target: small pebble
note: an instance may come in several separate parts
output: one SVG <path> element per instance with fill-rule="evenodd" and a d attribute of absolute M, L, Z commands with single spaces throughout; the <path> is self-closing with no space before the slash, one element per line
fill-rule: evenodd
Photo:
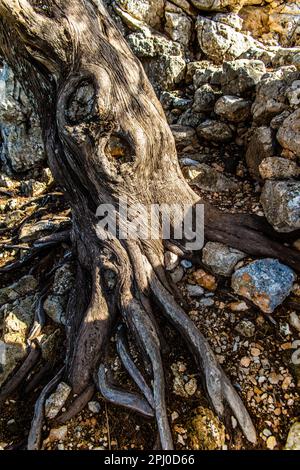
<path fill-rule="evenodd" d="M 271 437 L 268 437 L 266 444 L 268 449 L 271 450 L 272 450 L 276 447 L 277 443 L 275 437 L 273 436 L 269 436 Z"/>
<path fill-rule="evenodd" d="M 191 297 L 199 297 L 203 296 L 205 291 L 204 290 L 201 286 L 197 285 L 187 285 L 187 289 L 188 293 Z"/>
<path fill-rule="evenodd" d="M 183 260 L 181 261 L 181 265 L 184 269 L 188 269 L 192 268 L 193 265 L 191 261 L 187 260 Z"/>
<path fill-rule="evenodd" d="M 247 368 L 248 368 L 251 362 L 251 359 L 249 357 L 245 356 L 246 357 L 243 357 L 240 361 L 241 366 Z"/>
<path fill-rule="evenodd" d="M 241 312 L 249 310 L 249 309 L 248 305 L 244 302 L 231 302 L 233 303 L 228 304 L 228 308 L 229 307 L 231 311 L 236 312 Z"/>
<path fill-rule="evenodd" d="M 101 408 L 100 404 L 96 401 L 92 401 L 88 403 L 88 407 L 89 411 L 90 411 L 95 414 L 96 414 L 100 413 L 101 409 Z"/>
<path fill-rule="evenodd" d="M 250 351 L 252 356 L 254 357 L 258 357 L 261 353 L 260 349 L 256 348 L 251 348 L 251 350 Z"/>
<path fill-rule="evenodd" d="M 204 306 L 205 307 L 209 307 L 213 306 L 215 302 L 214 301 L 213 299 L 209 298 L 205 298 L 200 300 L 200 305 Z"/>

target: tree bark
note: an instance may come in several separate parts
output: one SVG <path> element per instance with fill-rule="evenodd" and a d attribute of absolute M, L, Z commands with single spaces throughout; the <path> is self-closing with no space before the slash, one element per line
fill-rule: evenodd
<path fill-rule="evenodd" d="M 179 166 L 174 140 L 161 106 L 147 78 L 140 62 L 136 59 L 105 9 L 101 0 L 0 0 L 0 27 L 1 51 L 31 98 L 40 118 L 50 168 L 57 182 L 63 190 L 72 210 L 73 222 L 71 237 L 78 262 L 78 272 L 76 284 L 68 309 L 66 370 L 65 374 L 76 394 L 85 393 L 93 380 L 103 380 L 99 390 L 108 388 L 103 367 L 105 360 L 105 348 L 116 319 L 121 317 L 138 342 L 151 372 L 153 380 L 153 405 L 164 450 L 172 448 L 172 440 L 167 418 L 159 334 L 150 303 L 156 299 L 168 319 L 183 333 L 199 365 L 203 370 L 208 393 L 217 412 L 222 416 L 225 400 L 233 409 L 249 441 L 255 442 L 255 432 L 249 416 L 215 360 L 207 342 L 176 303 L 163 268 L 163 241 L 138 241 L 133 243 L 116 239 L 100 240 L 97 228 L 96 208 L 101 204 L 111 204 L 117 209 L 119 200 L 126 197 L 129 204 L 176 204 L 193 206 L 201 201 L 185 181 Z M 221 241 L 254 255 L 275 256 L 295 267 L 300 257 L 274 239 L 278 236 L 271 228 L 257 219 L 223 214 L 205 203 L 206 239 Z M 38 446 L 36 437 L 31 434 L 31 444 Z M 100 365 L 101 374 L 95 373 Z M 141 401 L 140 408 L 147 405 Z"/>

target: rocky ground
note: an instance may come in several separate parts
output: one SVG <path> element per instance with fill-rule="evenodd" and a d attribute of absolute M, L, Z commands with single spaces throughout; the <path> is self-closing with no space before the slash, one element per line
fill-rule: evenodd
<path fill-rule="evenodd" d="M 222 210 L 264 216 L 277 231 L 290 234 L 300 229 L 300 44 L 299 40 L 300 8 L 296 1 L 173 0 L 115 1 L 105 0 L 133 50 L 141 60 L 163 105 L 177 144 L 179 160 L 184 174 L 195 191 Z M 68 240 L 40 251 L 38 241 L 51 234 L 67 230 L 71 223 L 69 210 L 47 167 L 38 122 L 27 97 L 4 62 L 0 70 L 0 247 L 0 268 L 6 267 L 0 278 L 0 387 L 26 357 L 28 340 L 36 312 L 42 306 L 47 316 L 47 323 L 38 339 L 41 349 L 41 359 L 18 393 L 7 400 L 0 410 L 0 448 L 22 447 L 30 425 L 35 399 L 62 357 L 65 339 L 64 330 L 66 306 L 74 277 L 71 246 Z M 299 397 L 300 373 L 300 283 L 293 271 L 276 260 L 254 260 L 219 243 L 208 243 L 203 250 L 201 263 L 194 265 L 167 252 L 165 263 L 191 318 L 208 339 L 220 363 L 236 387 L 252 417 L 258 434 L 257 449 L 300 448 Z M 228 415 L 226 423 L 221 423 L 211 411 L 201 384 L 201 377 L 181 342 L 168 325 L 163 325 L 166 339 L 164 351 L 168 389 L 168 409 L 177 449 L 248 449 L 253 448 L 243 437 L 233 416 Z M 68 385 L 62 384 L 47 405 L 43 445 L 45 449 L 151 449 L 156 443 L 154 423 L 107 404 L 97 394 L 83 412 L 66 426 L 59 426 L 54 419 L 71 397 Z M 113 337 L 111 343 L 111 367 L 115 380 L 128 388 L 133 387 L 116 354 Z M 300 251 L 300 238 L 293 240 L 294 247 Z M 138 363 L 139 357 L 131 344 L 133 355 Z"/>

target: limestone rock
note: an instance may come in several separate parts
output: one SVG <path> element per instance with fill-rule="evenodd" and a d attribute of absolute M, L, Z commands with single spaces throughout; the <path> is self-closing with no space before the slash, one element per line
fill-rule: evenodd
<path fill-rule="evenodd" d="M 192 31 L 192 21 L 187 15 L 183 13 L 170 12 L 166 11 L 165 16 L 166 22 L 165 26 L 165 30 L 173 41 L 176 41 L 180 43 L 184 46 L 188 46 L 191 39 Z"/>
<path fill-rule="evenodd" d="M 203 407 L 199 407 L 192 412 L 192 416 L 188 423 L 188 436 L 190 448 L 194 450 L 221 450 L 225 442 L 225 430 L 224 426 L 211 410 Z"/>
<path fill-rule="evenodd" d="M 218 96 L 218 95 L 209 84 L 207 84 L 200 86 L 201 87 L 196 90 L 194 97 L 193 110 L 193 112 L 200 113 L 208 113 L 212 111 L 213 111 L 216 100 Z"/>
<path fill-rule="evenodd" d="M 41 351 L 43 359 L 47 362 L 53 364 L 63 347 L 64 340 L 64 336 L 61 330 L 59 328 L 49 335 L 43 335 L 40 342 Z"/>
<path fill-rule="evenodd" d="M 289 0 L 288 2 L 284 2 L 278 5 L 278 7 L 274 1 L 274 8 L 271 8 L 268 20 L 269 26 L 270 31 L 273 31 L 278 34 L 281 44 L 286 47 L 295 46 L 300 45 L 299 35 L 300 31 L 300 6 L 298 1 Z"/>
<path fill-rule="evenodd" d="M 161 93 L 160 100 L 162 104 L 164 109 L 167 110 L 177 109 L 185 111 L 188 110 L 192 102 L 192 100 L 181 96 L 176 91 L 172 92 L 171 92 L 166 91 Z"/>
<path fill-rule="evenodd" d="M 299 107 L 300 103 L 300 80 L 295 80 L 287 90 L 286 95 L 288 99 L 290 106 L 294 107 L 295 108 Z"/>
<path fill-rule="evenodd" d="M 215 120 L 209 119 L 201 123 L 197 128 L 197 133 L 199 138 L 205 140 L 219 143 L 228 142 L 233 138 L 233 133 L 230 127 L 225 123 Z"/>
<path fill-rule="evenodd" d="M 142 61 L 145 70 L 151 82 L 156 90 L 170 90 L 174 88 L 177 83 L 184 79 L 185 75 L 186 64 L 183 53 L 183 48 L 179 43 L 172 41 L 161 35 L 156 34 L 146 35 L 140 32 L 138 33 L 133 33 L 127 36 L 127 40 L 135 55 Z"/>
<path fill-rule="evenodd" d="M 238 250 L 236 250 L 221 243 L 215 242 L 208 242 L 203 249 L 202 260 L 204 264 L 210 268 L 216 274 L 224 276 L 229 276 L 233 273 L 234 268 L 238 262 L 245 258 L 246 255 L 242 252 Z"/>
<path fill-rule="evenodd" d="M 290 232 L 300 228 L 300 182 L 286 181 L 269 181 L 266 182 L 261 195 L 261 202 L 266 217 L 270 224 L 279 232 Z"/>
<path fill-rule="evenodd" d="M 188 293 L 191 297 L 199 297 L 203 296 L 205 292 L 203 288 L 199 285 L 187 285 L 187 289 Z"/>
<path fill-rule="evenodd" d="M 178 125 L 183 126 L 189 127 L 196 128 L 200 125 L 202 121 L 206 119 L 205 115 L 202 113 L 197 113 L 192 110 L 193 109 L 189 109 L 182 113 L 177 122 Z"/>
<path fill-rule="evenodd" d="M 165 0 L 115 0 L 115 5 L 128 14 L 134 18 L 153 28 L 160 28 L 163 17 L 164 11 L 164 6 Z"/>
<path fill-rule="evenodd" d="M 273 117 L 281 113 L 288 108 L 288 103 L 286 93 L 288 88 L 298 77 L 298 73 L 294 66 L 285 66 L 287 67 L 282 67 L 275 71 L 266 73 L 258 84 L 256 90 L 256 98 L 252 108 L 253 120 L 258 125 L 262 124 L 267 126 Z"/>
<path fill-rule="evenodd" d="M 168 271 L 172 271 L 177 267 L 179 263 L 179 256 L 169 251 L 167 251 L 164 256 L 165 266 L 166 270 Z"/>
<path fill-rule="evenodd" d="M 47 298 L 44 303 L 44 309 L 46 314 L 56 323 L 65 325 L 66 321 L 65 315 L 68 301 L 68 297 L 69 293 L 73 286 L 74 282 L 74 277 L 71 266 L 71 265 L 67 263 L 57 270 L 55 274 L 52 290 L 51 294 Z"/>
<path fill-rule="evenodd" d="M 181 149 L 189 145 L 192 145 L 196 143 L 197 139 L 196 131 L 191 127 L 178 125 L 171 125 L 171 130 L 173 135 L 175 139 L 176 145 L 178 149 Z"/>
<path fill-rule="evenodd" d="M 260 308 L 264 313 L 272 313 L 285 299 L 291 292 L 296 276 L 294 272 L 288 267 L 282 264 L 278 260 L 270 259 L 263 259 L 252 262 L 245 267 L 238 270 L 232 275 L 232 287 L 236 293 L 250 300 Z"/>
<path fill-rule="evenodd" d="M 61 427 L 53 429 L 50 430 L 50 433 L 47 439 L 47 442 L 65 441 L 67 437 L 68 432 L 68 428 L 66 425 Z"/>
<path fill-rule="evenodd" d="M 219 13 L 215 15 L 214 14 L 213 20 L 227 25 L 233 28 L 237 31 L 241 31 L 242 29 L 243 21 L 241 17 L 238 14 L 234 13 Z"/>
<path fill-rule="evenodd" d="M 206 164 L 202 163 L 196 166 L 183 168 L 183 173 L 191 185 L 195 185 L 204 190 L 209 191 L 216 192 L 233 191 L 238 189 L 238 184 L 235 180 L 224 175 Z"/>
<path fill-rule="evenodd" d="M 285 450 L 300 450 L 300 422 L 296 421 L 290 428 L 287 440 L 285 447 Z"/>
<path fill-rule="evenodd" d="M 199 16 L 197 20 L 196 26 L 198 41 L 201 49 L 208 58 L 219 63 L 220 63 L 224 60 L 231 60 L 239 57 L 253 46 L 254 48 L 254 42 L 251 37 L 245 35 L 237 31 L 232 27 L 220 22 L 214 21 L 208 18 Z"/>
<path fill-rule="evenodd" d="M 241 335 L 247 338 L 250 338 L 254 336 L 255 332 L 255 325 L 250 321 L 245 319 L 241 321 L 236 325 L 235 330 Z"/>
<path fill-rule="evenodd" d="M 258 9 L 257 6 L 247 5 L 240 10 L 239 15 L 243 18 L 244 22 L 243 26 L 245 31 L 250 32 L 253 37 L 271 45 L 280 44 L 285 47 L 291 47 L 299 45 L 299 38 L 300 8 L 298 2 L 292 0 L 281 2 L 269 2 Z"/>
<path fill-rule="evenodd" d="M 292 161 L 285 158 L 277 157 L 267 157 L 260 163 L 259 168 L 260 176 L 264 179 L 287 179 L 300 176 L 300 168 L 297 163 Z"/>
<path fill-rule="evenodd" d="M 277 139 L 283 148 L 293 153 L 300 158 L 300 109 L 296 109 L 289 117 L 287 117 L 284 121 L 277 134 Z"/>
<path fill-rule="evenodd" d="M 246 162 L 250 173 L 252 177 L 256 178 L 260 178 L 259 166 L 263 160 L 269 157 L 273 157 L 275 155 L 276 151 L 275 139 L 273 135 L 273 131 L 269 127 L 263 126 L 255 129 L 253 133 L 247 148 L 246 155 Z"/>
<path fill-rule="evenodd" d="M 199 61 L 197 62 L 192 62 L 187 65 L 187 75 L 186 73 L 187 82 L 192 81 L 195 89 L 197 89 L 202 85 L 209 84 L 213 85 L 217 85 L 221 82 L 219 78 L 221 74 L 222 68 L 213 64 L 208 61 Z"/>
<path fill-rule="evenodd" d="M 88 403 L 88 407 L 89 411 L 90 411 L 94 414 L 99 414 L 101 410 L 101 404 L 100 406 L 99 402 L 95 401 L 91 401 Z"/>
<path fill-rule="evenodd" d="M 34 276 L 30 275 L 26 275 L 13 284 L 7 287 L 0 289 L 0 304 L 1 306 L 7 303 L 10 303 L 16 300 L 20 297 L 23 297 L 34 292 L 37 287 L 37 282 Z"/>
<path fill-rule="evenodd" d="M 247 0 L 191 0 L 191 3 L 197 8 L 202 11 L 221 11 L 226 10 L 224 11 L 231 10 L 239 10 L 242 4 L 247 2 Z M 251 2 L 256 1 L 254 0 L 250 0 Z M 259 3 L 261 2 L 258 0 L 258 4 Z"/>
<path fill-rule="evenodd" d="M 45 405 L 45 413 L 46 417 L 50 419 L 54 419 L 59 413 L 63 407 L 67 400 L 72 390 L 70 386 L 63 382 L 61 382 L 57 387 L 56 391 L 46 400 Z"/>
<path fill-rule="evenodd" d="M 178 7 L 190 16 L 196 16 L 197 12 L 196 10 L 191 3 L 190 0 L 172 0 L 172 4 L 176 5 Z"/>
<path fill-rule="evenodd" d="M 286 118 L 290 116 L 291 112 L 291 110 L 290 109 L 286 109 L 286 110 L 272 118 L 270 125 L 271 129 L 278 131 L 279 129 L 283 124 Z"/>
<path fill-rule="evenodd" d="M 215 108 L 215 113 L 222 118 L 226 119 L 226 120 L 239 123 L 245 121 L 249 118 L 251 109 L 251 102 L 235 96 L 225 95 L 220 98 L 216 103 Z"/>
<path fill-rule="evenodd" d="M 243 96 L 254 89 L 256 85 L 260 82 L 262 76 L 265 74 L 266 70 L 264 63 L 260 60 L 240 59 L 234 61 L 224 62 L 221 78 L 222 93 L 230 95 Z"/>
<path fill-rule="evenodd" d="M 33 294 L 37 285 L 36 279 L 32 276 L 25 276 L 12 285 L 0 290 L 0 387 L 13 371 L 20 361 L 26 357 L 27 353 L 27 336 L 34 319 L 34 301 L 35 299 Z"/>
<path fill-rule="evenodd" d="M 7 171 L 12 170 L 16 172 L 23 172 L 29 170 L 45 159 L 44 149 L 41 132 L 38 119 L 31 107 L 28 100 L 10 68 L 4 63 L 2 70 L 0 65 L 0 160 Z"/>

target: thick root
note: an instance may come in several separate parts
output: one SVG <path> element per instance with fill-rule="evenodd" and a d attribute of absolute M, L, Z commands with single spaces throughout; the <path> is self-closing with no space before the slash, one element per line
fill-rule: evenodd
<path fill-rule="evenodd" d="M 16 390 L 25 379 L 29 373 L 37 363 L 40 357 L 40 351 L 34 343 L 31 344 L 30 352 L 21 366 L 14 374 L 10 380 L 3 386 L 0 395 L 0 405 Z"/>
<path fill-rule="evenodd" d="M 27 450 L 40 450 L 42 437 L 42 430 L 44 418 L 44 408 L 45 402 L 47 397 L 58 384 L 62 378 L 65 370 L 64 366 L 53 379 L 45 386 L 40 395 L 35 405 L 34 416 L 31 424 L 31 428 L 29 433 L 27 446 Z"/>
<path fill-rule="evenodd" d="M 241 400 L 217 362 L 213 353 L 207 341 L 187 315 L 175 301 L 173 297 L 164 287 L 157 278 L 148 260 L 144 257 L 145 267 L 153 293 L 159 302 L 168 320 L 172 323 L 185 339 L 198 364 L 202 369 L 208 394 L 215 409 L 219 416 L 224 417 L 224 401 L 228 403 L 236 417 L 247 439 L 252 443 L 256 443 L 256 432 L 251 419 Z"/>
<path fill-rule="evenodd" d="M 124 329 L 124 325 L 119 325 L 117 332 L 117 342 L 116 340 L 117 351 L 122 362 L 126 370 L 147 400 L 151 407 L 154 408 L 155 406 L 153 394 L 150 388 L 139 370 L 135 364 L 130 354 L 126 336 Z"/>
<path fill-rule="evenodd" d="M 69 421 L 83 410 L 87 404 L 92 398 L 95 392 L 95 386 L 91 383 L 82 393 L 82 394 L 77 397 L 70 406 L 67 411 L 62 414 L 56 419 L 56 423 L 60 425 L 67 423 Z"/>
<path fill-rule="evenodd" d="M 141 396 L 135 393 L 125 391 L 118 388 L 109 383 L 106 374 L 105 366 L 101 364 L 98 371 L 97 382 L 98 387 L 100 392 L 105 399 L 111 403 L 116 405 L 121 406 L 134 411 L 143 416 L 147 418 L 151 418 L 154 416 L 154 412 L 146 400 Z"/>

